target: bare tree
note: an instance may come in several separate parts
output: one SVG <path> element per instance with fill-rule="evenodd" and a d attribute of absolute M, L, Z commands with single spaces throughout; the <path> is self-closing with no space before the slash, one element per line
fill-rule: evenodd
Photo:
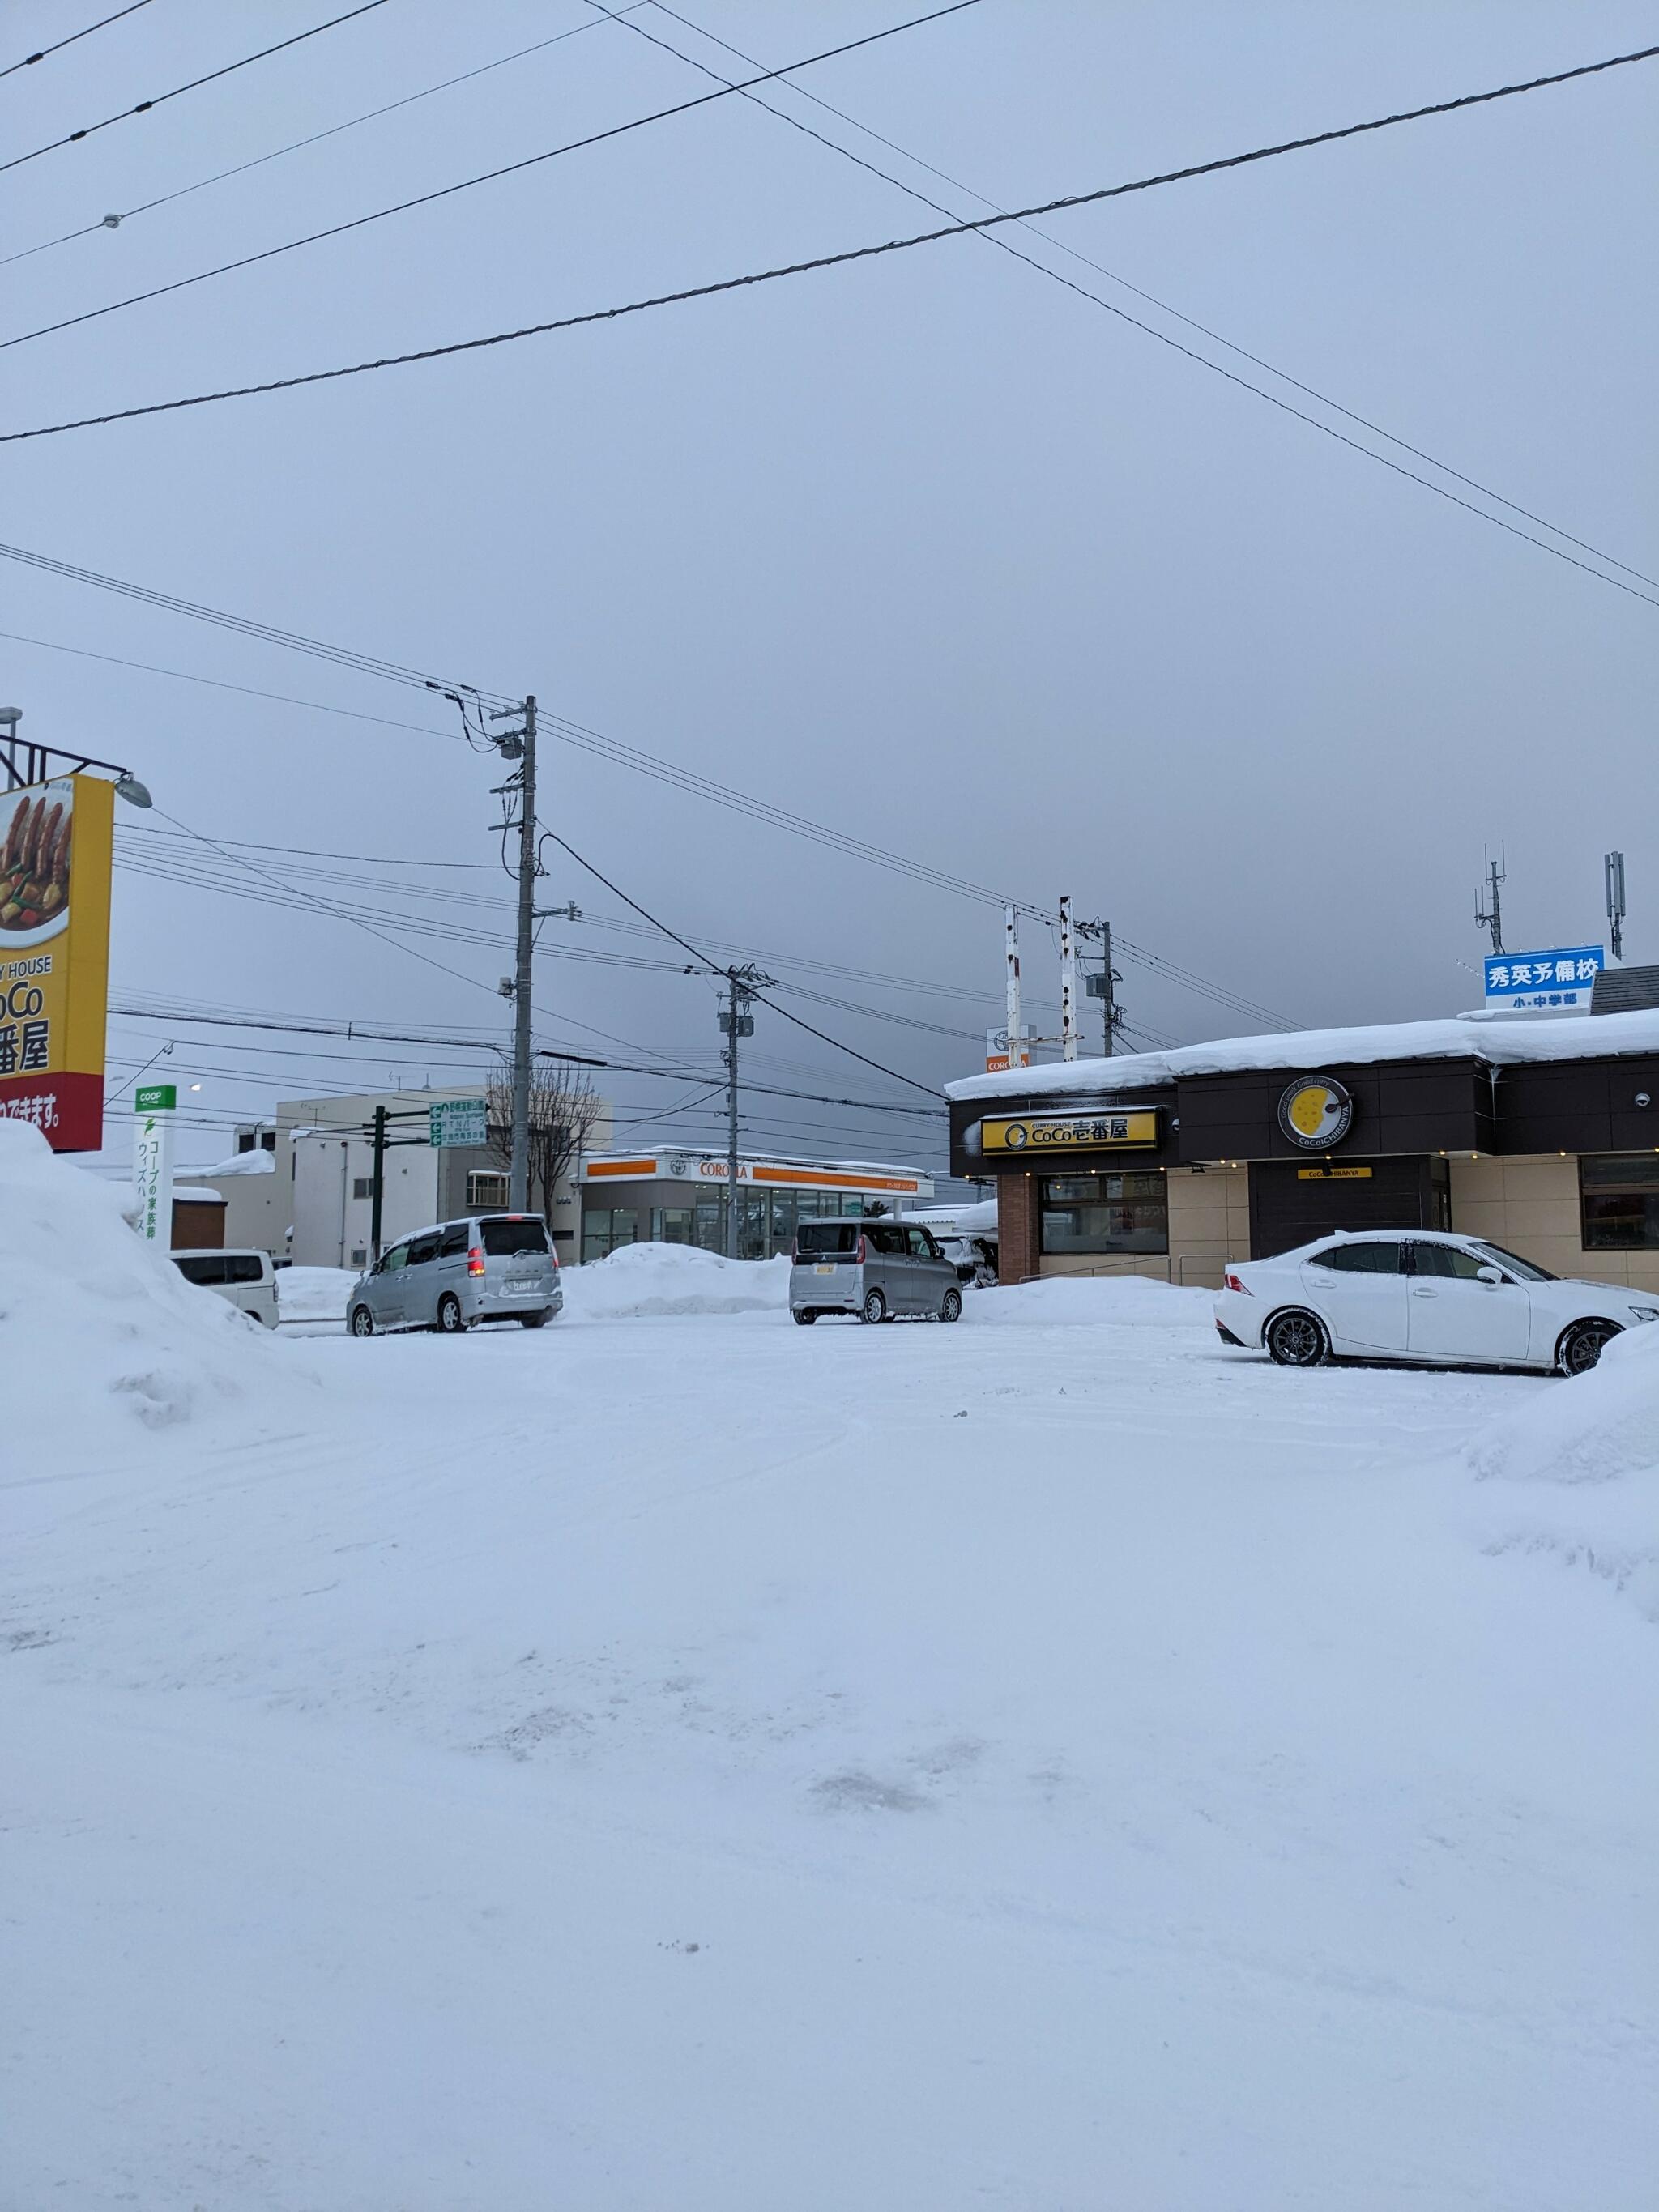
<path fill-rule="evenodd" d="M 537 1206 L 551 1230 L 556 1187 L 582 1153 L 601 1108 L 585 1073 L 562 1062 L 543 1059 L 532 1063 L 529 1109 L 529 1174 L 531 1205 Z M 490 1156 L 507 1168 L 511 1164 L 511 1074 L 505 1066 L 492 1076 L 486 1092 Z"/>

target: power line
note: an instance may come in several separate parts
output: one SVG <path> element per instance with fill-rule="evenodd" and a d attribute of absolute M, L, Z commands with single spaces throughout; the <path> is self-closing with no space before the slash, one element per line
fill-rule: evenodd
<path fill-rule="evenodd" d="M 386 4 L 386 0 L 362 0 L 362 4 L 340 15 L 191 81 L 164 94 L 139 101 L 136 105 L 5 161 L 0 161 L 0 173 L 73 143 L 77 143 L 122 120 L 148 112 L 187 93 L 222 78 Z"/>
<path fill-rule="evenodd" d="M 154 1006 L 111 1003 L 109 1013 L 120 1018 L 233 1029 L 484 1050 L 496 1049 L 493 1041 L 414 1033 L 349 1022 L 325 1022 L 231 1012 L 222 1013 L 190 1009 L 188 1006 Z M 946 1110 L 943 1106 L 916 1108 L 902 1102 L 866 1101 L 745 1081 L 740 1087 L 764 1095 L 880 1114 L 938 1118 Z M 574 1064 L 686 1084 L 710 1081 L 694 1069 L 623 1062 L 544 1048 L 538 1056 L 568 1060 Z"/>
<path fill-rule="evenodd" d="M 0 79 L 34 64 L 149 4 L 150 0 L 130 0 L 130 3 L 102 19 L 49 46 L 27 55 L 20 61 L 0 70 Z"/>
<path fill-rule="evenodd" d="M 1659 591 L 1659 581 L 1395 434 L 1146 291 L 1052 234 L 1022 221 L 1030 234 L 1358 425 L 1611 566 Z M 1444 496 L 1443 488 L 1403 470 L 1370 448 L 1221 365 L 1018 247 L 1007 239 L 988 230 L 983 240 L 1185 358 L 1396 474 Z M 754 92 L 744 90 L 744 98 L 792 128 L 938 213 L 954 216 L 957 212 Z M 1005 212 L 998 203 L 890 139 L 803 85 L 786 88 L 997 213 Z M 636 8 L 612 10 L 601 0 L 587 0 L 602 17 L 617 23 L 708 76 L 729 83 L 719 72 L 651 32 L 635 19 Z M 659 0 L 645 3 L 755 68 L 762 65 L 754 57 Z M 1481 509 L 1455 501 L 1487 520 Z"/>
<path fill-rule="evenodd" d="M 2 351 L 246 268 L 438 201 L 710 104 L 743 88 L 722 82 L 720 89 L 641 116 L 369 213 L 0 341 Z M 947 0 L 946 6 L 757 75 L 750 82 L 760 83 L 860 49 L 979 4 L 981 0 Z M 383 4 L 383 0 L 368 0 L 371 5 Z"/>
<path fill-rule="evenodd" d="M 290 704 L 340 717 L 349 718 L 458 743 L 464 741 L 457 732 L 434 729 L 361 711 L 161 666 L 2 630 L 0 639 L 146 672 L 149 672 L 279 703 Z"/>
<path fill-rule="evenodd" d="M 430 673 L 349 648 L 328 644 L 251 618 L 225 612 L 149 586 L 124 580 L 17 546 L 0 544 L 0 556 L 46 573 L 89 586 L 349 668 L 421 690 L 468 691 L 495 704 L 515 704 L 507 693 L 478 690 L 469 685 L 435 678 Z"/>
<path fill-rule="evenodd" d="M 611 893 L 705 966 L 715 966 L 706 952 L 647 910 L 556 834 L 544 829 L 542 834 L 566 853 Z M 746 987 L 748 994 L 763 1003 L 788 1021 L 842 1052 L 882 1073 L 932 1097 L 940 1096 L 932 1086 L 924 1085 L 862 1054 L 819 1030 L 766 996 L 765 993 L 751 984 Z"/>
<path fill-rule="evenodd" d="M 0 267 L 79 238 L 118 227 L 139 216 L 392 112 L 599 27 L 597 21 L 583 21 L 562 32 L 336 125 L 297 139 L 120 212 L 0 258 Z M 632 8 L 649 4 L 649 0 L 631 0 L 631 6 L 616 11 L 618 20 L 630 13 Z"/>
<path fill-rule="evenodd" d="M 325 382 L 515 343 L 526 338 L 597 324 L 880 257 L 933 243 L 1223 172 L 1312 148 L 1542 89 L 1656 57 L 1659 46 L 1651 46 L 1559 72 L 1383 116 L 1008 211 L 952 222 L 943 227 L 483 336 L 325 369 L 140 405 L 0 434 L 0 443 L 14 442 Z"/>

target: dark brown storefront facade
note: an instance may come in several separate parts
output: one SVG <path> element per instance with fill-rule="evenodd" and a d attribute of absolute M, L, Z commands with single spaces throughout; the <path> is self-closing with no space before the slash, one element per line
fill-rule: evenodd
<path fill-rule="evenodd" d="M 1413 1226 L 1466 1231 L 1521 1252 L 1554 1272 L 1659 1290 L 1659 1047 L 1651 1018 L 1588 1017 L 1571 1024 L 1571 1057 L 1516 1057 L 1513 1041 L 1473 1038 L 1467 1052 L 1182 1073 L 1180 1054 L 1091 1061 L 1049 1070 L 951 1085 L 951 1172 L 993 1179 L 998 1193 L 1002 1279 L 1066 1273 L 1136 1273 L 1190 1285 L 1217 1285 L 1228 1260 L 1268 1256 L 1332 1230 Z M 1634 1033 L 1648 1049 L 1617 1049 Z M 1389 1031 L 1370 1032 L 1385 1055 Z"/>

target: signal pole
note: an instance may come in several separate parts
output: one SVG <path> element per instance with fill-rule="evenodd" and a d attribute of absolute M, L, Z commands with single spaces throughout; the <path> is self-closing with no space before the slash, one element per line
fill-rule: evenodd
<path fill-rule="evenodd" d="M 1012 903 L 1005 905 L 1005 947 L 1006 1001 L 1007 1048 L 1006 1065 L 1011 1068 L 1025 1066 L 1028 1060 L 1021 1026 L 1021 977 L 1018 937 L 1018 908 Z"/>

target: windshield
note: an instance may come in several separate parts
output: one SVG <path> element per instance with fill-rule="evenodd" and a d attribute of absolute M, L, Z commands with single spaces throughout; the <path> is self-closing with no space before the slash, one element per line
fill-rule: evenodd
<path fill-rule="evenodd" d="M 796 1250 L 798 1255 L 804 1258 L 851 1256 L 856 1251 L 860 1231 L 859 1225 L 852 1221 L 803 1222 L 797 1227 Z"/>
<path fill-rule="evenodd" d="M 1553 1274 L 1534 1263 L 1520 1258 L 1504 1249 L 1483 1240 L 1474 1244 L 1472 1248 L 1511 1272 L 1523 1281 L 1549 1281 L 1558 1279 Z"/>
<path fill-rule="evenodd" d="M 483 1249 L 488 1256 L 506 1257 L 526 1254 L 546 1255 L 550 1248 L 545 1224 L 538 1217 L 485 1219 L 480 1224 Z"/>

